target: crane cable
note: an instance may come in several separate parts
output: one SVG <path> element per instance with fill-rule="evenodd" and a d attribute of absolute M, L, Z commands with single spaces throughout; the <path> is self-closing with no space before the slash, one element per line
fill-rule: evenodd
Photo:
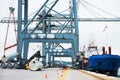
<path fill-rule="evenodd" d="M 97 18 L 97 16 L 93 13 L 94 12 L 89 9 L 88 8 L 86 5 L 81 2 L 81 4 L 89 13 Z"/>
<path fill-rule="evenodd" d="M 118 18 L 120 17 L 116 16 L 113 14 L 100 8 L 92 4 L 87 2 L 88 1 L 82 0 L 83 2 L 99 10 L 105 13 L 114 17 Z"/>
<path fill-rule="evenodd" d="M 16 43 L 17 42 L 17 38 L 16 29 L 16 24 L 15 20 L 14 13 L 10 12 L 9 14 L 9 18 L 7 28 L 6 36 L 5 36 L 4 49 L 4 57 L 5 55 L 5 51 L 8 49 L 13 47 L 17 45 L 17 44 L 18 43 L 12 45 L 7 47 L 6 46 L 8 38 L 8 34 L 10 25 L 11 15 L 13 16 L 14 24 L 14 30 L 16 39 Z M 13 9 L 15 8 L 13 8 L 11 7 Z M 9 8 L 10 8 L 10 7 L 9 7 Z"/>
<path fill-rule="evenodd" d="M 97 16 L 105 18 L 107 18 L 102 15 L 98 13 L 86 4 L 85 5 L 82 1 L 81 4 L 89 13 L 97 18 L 99 17 Z"/>

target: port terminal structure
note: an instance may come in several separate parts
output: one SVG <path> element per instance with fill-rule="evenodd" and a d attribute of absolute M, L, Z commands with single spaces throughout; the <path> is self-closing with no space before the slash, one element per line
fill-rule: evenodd
<path fill-rule="evenodd" d="M 49 65 L 54 64 L 54 58 L 57 57 L 71 57 L 72 59 L 72 63 L 74 64 L 76 60 L 77 53 L 79 53 L 79 33 L 78 24 L 78 20 L 85 21 L 115 21 L 113 22 L 120 21 L 120 19 L 119 18 L 115 19 L 117 18 L 97 19 L 93 18 L 89 19 L 79 19 L 77 16 L 77 0 L 68 0 L 69 4 L 69 10 L 67 14 L 61 13 L 60 14 L 59 10 L 54 10 L 54 9 L 59 2 L 61 0 L 46 0 L 39 9 L 33 17 L 33 18 L 29 20 L 28 17 L 28 4 L 29 0 L 24 0 L 24 3 L 23 0 L 18 0 L 18 34 L 17 51 L 18 55 L 19 53 L 18 59 L 23 66 L 26 63 L 28 54 L 29 43 L 34 43 L 39 42 L 37 43 L 42 43 L 42 56 L 46 56 L 43 60 L 44 65 L 45 65 L 47 61 Z M 38 20 L 35 27 L 30 31 L 28 30 L 36 19 Z M 66 48 L 65 49 L 64 44 L 65 44 L 69 44 L 71 46 Z M 47 59 L 47 54 L 48 56 L 48 62 Z M 24 14 L 21 13 L 24 11 Z"/>
<path fill-rule="evenodd" d="M 34 14 L 33 18 L 29 19 L 28 14 L 28 6 L 29 0 L 18 0 L 18 17 L 15 21 L 16 23 L 17 21 L 17 50 L 18 56 L 17 58 L 20 63 L 20 65 L 24 66 L 25 65 L 27 61 L 29 44 L 32 43 L 42 43 L 42 56 L 45 56 L 45 58 L 41 59 L 45 66 L 47 61 L 49 65 L 50 65 L 54 63 L 54 58 L 57 57 L 71 57 L 72 59 L 73 65 L 75 62 L 77 53 L 79 52 L 79 36 L 78 21 L 89 22 L 93 22 L 97 21 L 102 22 L 106 21 L 109 22 L 119 22 L 120 20 L 120 18 L 82 18 L 78 18 L 77 15 L 77 0 L 68 0 L 69 4 L 69 11 L 65 14 L 55 10 L 54 9 L 59 2 L 61 0 L 47 0 L 43 2 L 38 11 Z M 7 21 L 3 20 L 1 20 L 0 23 L 7 23 Z M 67 44 L 71 45 L 70 46 L 70 47 L 65 48 L 64 46 Z M 36 25 L 33 26 L 33 23 L 36 22 Z M 31 27 L 32 25 L 32 29 L 30 30 L 29 30 Z M 13 21 L 9 23 L 13 23 L 14 21 Z M 47 59 L 48 56 L 48 61 Z"/>
<path fill-rule="evenodd" d="M 19 61 L 21 65 L 25 65 L 27 60 L 28 53 L 29 43 L 34 43 L 39 42 L 37 43 L 42 43 L 42 56 L 46 56 L 48 55 L 48 63 L 50 66 L 53 62 L 54 64 L 54 57 L 71 57 L 72 59 L 73 64 L 76 59 L 76 56 L 79 50 L 79 43 L 78 20 L 77 15 L 76 0 L 70 0 L 71 6 L 68 14 L 63 14 L 58 12 L 53 9 L 59 1 L 60 0 L 46 0 L 39 9 L 30 21 L 28 21 L 28 4 L 29 0 L 24 0 L 24 3 L 23 0 L 18 0 L 18 26 L 17 30 L 18 36 L 17 46 L 18 60 Z M 28 31 L 28 29 L 32 24 L 33 20 L 35 19 L 38 18 L 38 21 L 35 26 L 31 31 Z M 66 43 L 71 45 L 71 47 L 66 49 L 62 44 L 66 44 Z M 41 61 L 44 63 L 45 66 L 46 62 L 46 57 Z M 62 22 L 58 20 L 57 19 L 65 19 L 65 21 L 62 21 Z M 54 24 L 52 24 L 52 19 L 55 19 Z M 24 23 L 22 23 L 22 19 L 24 18 Z M 21 13 L 24 11 L 24 14 Z M 55 12 L 54 13 L 54 14 L 51 13 Z"/>

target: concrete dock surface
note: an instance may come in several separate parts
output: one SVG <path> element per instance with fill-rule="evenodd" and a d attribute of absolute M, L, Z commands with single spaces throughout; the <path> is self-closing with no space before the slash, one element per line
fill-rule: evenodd
<path fill-rule="evenodd" d="M 87 71 L 81 70 L 75 70 L 67 68 L 68 69 L 56 68 L 49 68 L 43 69 L 40 71 L 35 71 L 20 69 L 1 69 L 0 67 L 0 80 L 120 80 L 120 78 L 111 76 L 109 76 L 97 73 Z"/>

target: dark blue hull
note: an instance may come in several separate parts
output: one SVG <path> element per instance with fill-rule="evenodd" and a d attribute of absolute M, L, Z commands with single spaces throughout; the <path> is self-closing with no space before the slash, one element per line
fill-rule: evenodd
<path fill-rule="evenodd" d="M 111 55 L 106 54 L 102 55 L 94 55 L 89 58 L 88 67 L 89 70 L 94 71 L 107 72 L 112 72 L 116 73 L 118 69 L 120 66 L 120 56 L 116 55 Z"/>

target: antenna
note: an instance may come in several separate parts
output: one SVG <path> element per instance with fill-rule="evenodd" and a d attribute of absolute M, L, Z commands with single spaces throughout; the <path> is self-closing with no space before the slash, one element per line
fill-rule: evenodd
<path fill-rule="evenodd" d="M 107 50 L 108 44 L 108 26 L 106 25 L 103 30 L 103 31 L 105 34 L 105 47 Z"/>

